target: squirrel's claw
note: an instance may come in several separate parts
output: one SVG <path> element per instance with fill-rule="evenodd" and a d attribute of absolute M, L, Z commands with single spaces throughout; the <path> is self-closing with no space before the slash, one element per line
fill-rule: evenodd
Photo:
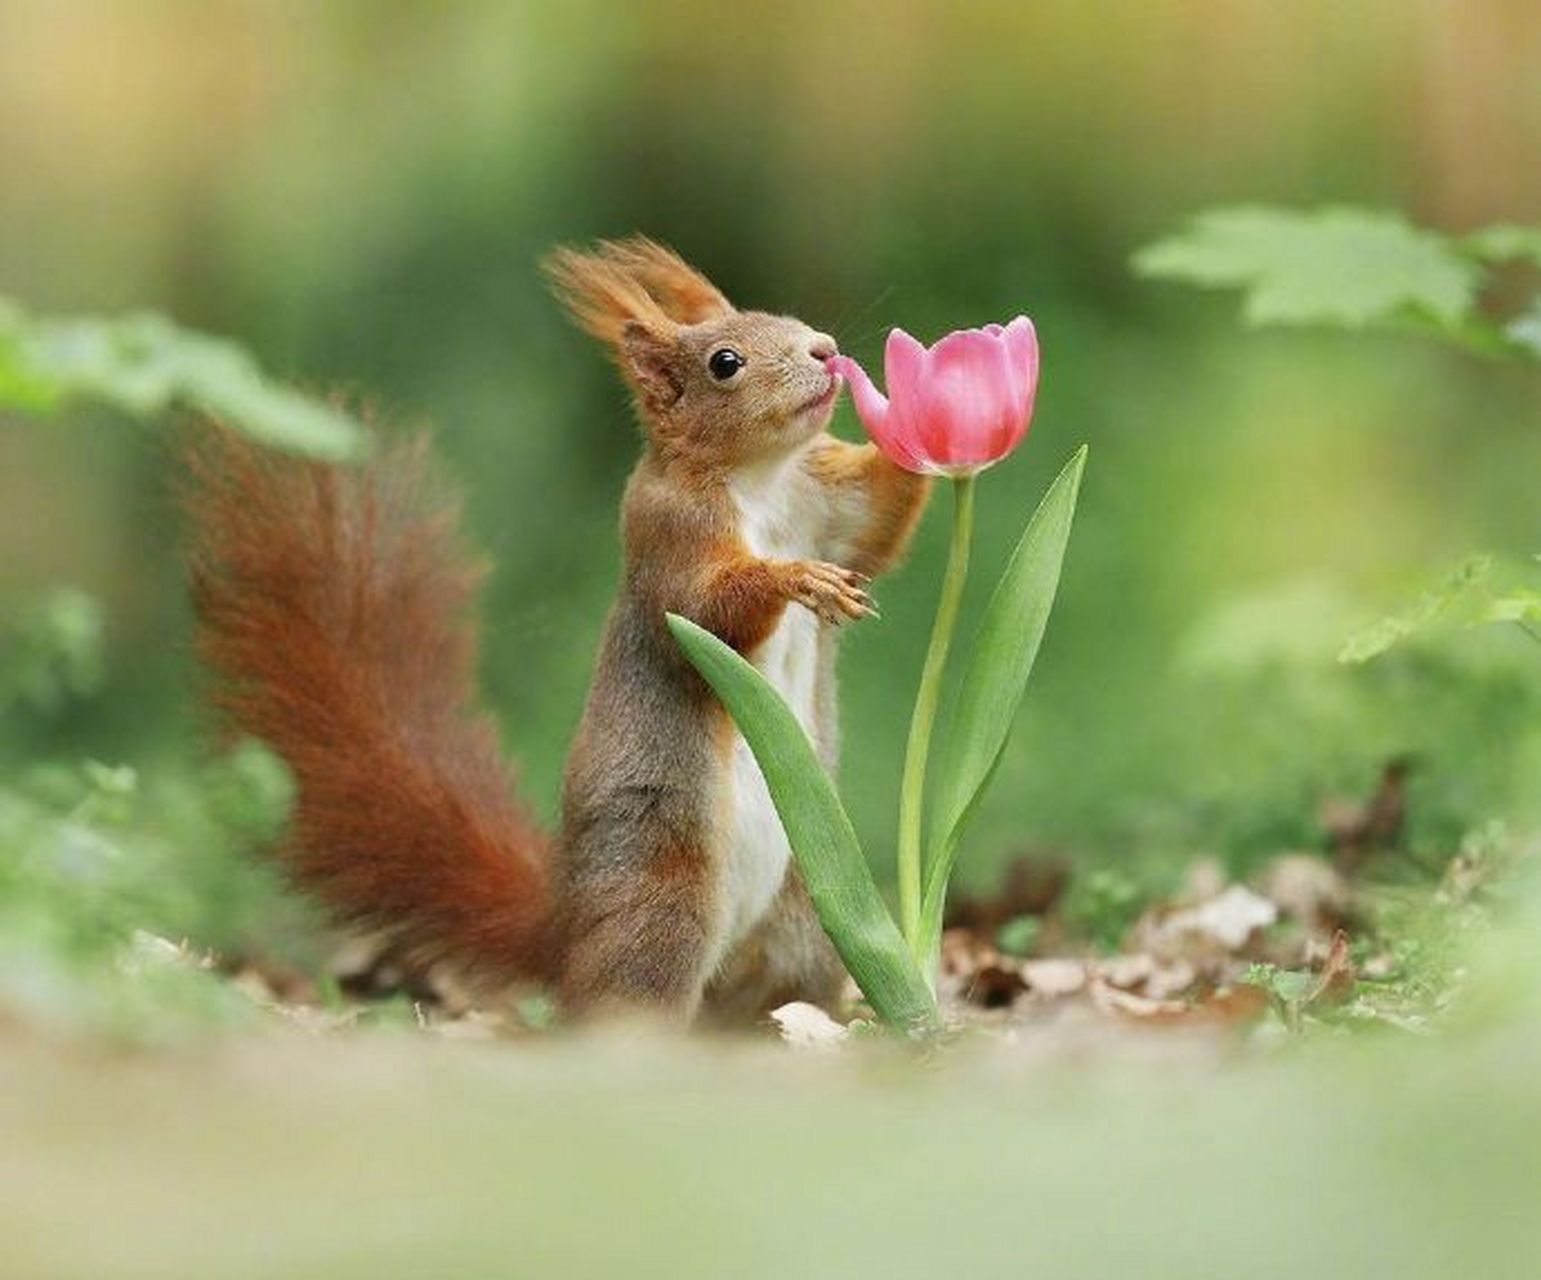
<path fill-rule="evenodd" d="M 876 618 L 880 616 L 873 600 L 864 589 L 869 577 L 827 562 L 813 561 L 804 565 L 793 599 L 816 614 L 822 621 L 834 625 L 869 617 Z"/>

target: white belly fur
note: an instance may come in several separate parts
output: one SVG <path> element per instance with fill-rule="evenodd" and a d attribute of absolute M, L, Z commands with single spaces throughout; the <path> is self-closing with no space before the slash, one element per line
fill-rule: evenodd
<path fill-rule="evenodd" d="M 732 817 L 722 872 L 722 904 L 727 923 L 726 940 L 737 941 L 765 914 L 783 883 L 792 854 L 759 767 L 742 736 L 735 733 L 731 759 Z M 752 553 L 765 558 L 811 558 L 817 555 L 816 535 L 820 519 L 817 491 L 794 461 L 773 467 L 747 469 L 736 476 L 730 488 L 740 511 L 740 534 Z M 821 624 L 812 612 L 795 603 L 787 607 L 774 631 L 751 656 L 754 666 L 778 689 L 809 735 L 814 739 Z"/>

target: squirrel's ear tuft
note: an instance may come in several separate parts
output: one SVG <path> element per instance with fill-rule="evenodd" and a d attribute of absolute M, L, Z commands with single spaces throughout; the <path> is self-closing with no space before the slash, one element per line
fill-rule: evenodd
<path fill-rule="evenodd" d="M 612 347 L 618 356 L 622 355 L 622 334 L 633 324 L 660 337 L 673 331 L 674 323 L 642 283 L 604 252 L 587 253 L 561 246 L 546 258 L 543 265 L 557 296 L 581 328 Z"/>
<path fill-rule="evenodd" d="M 640 234 L 620 241 L 603 241 L 598 250 L 606 259 L 643 286 L 671 319 L 680 324 L 691 325 L 730 314 L 734 309 L 724 295 L 703 275 L 691 267 L 674 251 Z"/>
<path fill-rule="evenodd" d="M 734 308 L 716 287 L 671 250 L 641 235 L 618 241 L 602 241 L 590 252 L 561 246 L 543 264 L 558 296 L 581 327 L 616 348 L 625 325 L 635 322 L 664 333 L 674 325 L 691 325 L 732 313 Z"/>

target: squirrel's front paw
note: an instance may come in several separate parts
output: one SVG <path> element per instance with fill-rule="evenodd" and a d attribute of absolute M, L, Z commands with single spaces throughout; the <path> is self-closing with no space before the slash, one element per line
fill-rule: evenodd
<path fill-rule="evenodd" d="M 824 621 L 837 625 L 849 620 L 880 616 L 873 601 L 864 588 L 871 578 L 851 570 L 824 561 L 800 561 L 793 566 L 791 598 L 813 612 Z"/>

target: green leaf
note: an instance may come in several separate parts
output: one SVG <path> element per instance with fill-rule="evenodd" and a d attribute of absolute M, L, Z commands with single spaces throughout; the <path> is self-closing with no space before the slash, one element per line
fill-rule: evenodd
<path fill-rule="evenodd" d="M 1286 1004 L 1296 1004 L 1306 997 L 1316 983 L 1315 975 L 1307 971 L 1281 969 L 1271 964 L 1253 963 L 1241 980 L 1248 985 L 1259 987 L 1280 1002 Z"/>
<path fill-rule="evenodd" d="M 820 919 L 846 966 L 882 1020 L 905 1030 L 930 1029 L 938 1019 L 934 997 L 880 896 L 849 819 L 798 720 L 772 685 L 747 661 L 712 634 L 679 615 L 667 615 L 668 626 L 684 653 L 720 698 L 757 760 Z"/>
<path fill-rule="evenodd" d="M 996 931 L 995 942 L 998 949 L 1007 955 L 1023 957 L 1030 953 L 1042 929 L 1042 919 L 1034 915 L 1024 914 L 1013 917 L 1001 925 Z"/>
<path fill-rule="evenodd" d="M 1379 620 L 1347 641 L 1338 655 L 1338 661 L 1347 664 L 1361 664 L 1384 653 L 1401 642 L 1427 631 L 1446 620 L 1456 603 L 1473 587 L 1488 577 L 1494 568 L 1492 558 L 1485 555 L 1470 556 L 1433 588 L 1423 593 L 1406 608 Z"/>
<path fill-rule="evenodd" d="M 14 702 L 24 702 L 45 715 L 59 710 L 69 699 L 88 696 L 100 685 L 103 674 L 102 640 L 103 616 L 97 601 L 73 588 L 59 587 L 19 609 L 0 629 L 0 713 Z"/>
<path fill-rule="evenodd" d="M 0 297 L 0 407 L 47 415 L 81 401 L 95 401 L 139 419 L 158 417 L 179 406 L 203 413 L 267 445 L 332 459 L 357 457 L 367 450 L 368 433 L 347 414 L 268 379 L 250 355 L 235 344 L 180 328 L 161 316 L 147 312 L 118 318 L 35 318 L 13 302 Z"/>
<path fill-rule="evenodd" d="M 1541 227 L 1507 224 L 1499 224 L 1484 228 L 1468 236 L 1460 242 L 1462 248 L 1474 256 L 1487 262 L 1527 261 L 1541 267 Z"/>
<path fill-rule="evenodd" d="M 1083 445 L 1054 481 L 1025 530 L 984 613 L 957 690 L 943 750 L 937 760 L 932 806 L 936 817 L 926 871 L 921 937 L 934 944 L 939 935 L 946 890 L 963 829 L 997 768 L 1030 676 L 1055 598 L 1087 453 Z"/>
<path fill-rule="evenodd" d="M 1498 623 L 1541 624 L 1541 593 L 1533 590 L 1517 590 L 1508 594 L 1492 598 L 1482 616 L 1482 621 Z"/>
<path fill-rule="evenodd" d="M 56 388 L 33 370 L 25 348 L 26 325 L 24 316 L 18 305 L 0 296 L 0 407 L 16 408 L 35 413 L 48 413 L 55 409 L 60 398 Z"/>
<path fill-rule="evenodd" d="M 1329 208 L 1311 212 L 1257 207 L 1213 209 L 1196 217 L 1186 231 L 1148 246 L 1135 254 L 1134 267 L 1141 274 L 1209 287 L 1238 287 L 1245 290 L 1244 315 L 1252 325 L 1327 323 L 1352 327 L 1425 315 L 1452 329 L 1460 328 L 1471 311 L 1481 273 L 1479 266 L 1439 234 L 1412 227 L 1395 215 L 1350 208 Z"/>

